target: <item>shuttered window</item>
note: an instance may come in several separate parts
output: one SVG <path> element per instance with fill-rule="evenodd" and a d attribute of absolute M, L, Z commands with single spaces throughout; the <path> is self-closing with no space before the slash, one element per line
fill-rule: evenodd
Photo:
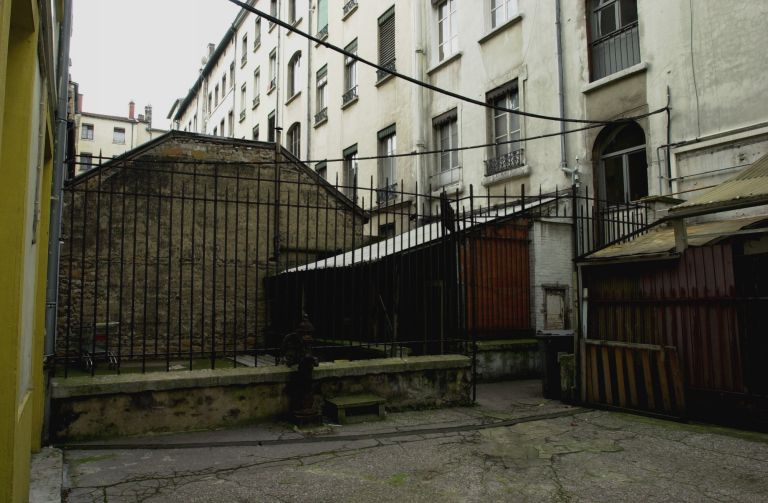
<path fill-rule="evenodd" d="M 384 13 L 378 20 L 379 28 L 379 65 L 391 70 L 395 70 L 395 11 L 393 6 Z M 387 76 L 389 74 L 380 71 L 378 77 L 380 79 Z"/>

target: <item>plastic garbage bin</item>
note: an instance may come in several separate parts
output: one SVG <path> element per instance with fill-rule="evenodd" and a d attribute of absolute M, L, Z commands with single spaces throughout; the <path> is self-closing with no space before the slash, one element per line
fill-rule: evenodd
<path fill-rule="evenodd" d="M 549 331 L 539 331 L 536 336 L 538 341 L 543 368 L 542 385 L 543 396 L 546 398 L 561 400 L 561 389 L 560 366 L 558 362 L 558 353 L 565 353 L 572 354 L 574 351 L 574 334 L 572 330 L 551 330 Z"/>

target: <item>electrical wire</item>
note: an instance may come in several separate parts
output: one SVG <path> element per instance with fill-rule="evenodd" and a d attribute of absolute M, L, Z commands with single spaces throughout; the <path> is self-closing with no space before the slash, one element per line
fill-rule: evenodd
<path fill-rule="evenodd" d="M 600 124 L 595 124 L 560 132 L 550 133 L 510 140 L 450 148 L 408 152 L 385 155 L 359 156 L 354 159 L 358 161 L 401 158 L 420 156 L 433 155 L 477 149 L 494 147 L 509 144 L 519 143 L 559 136 L 593 129 L 603 126 Z M 219 165 L 275 165 L 276 160 L 252 161 L 203 160 L 195 159 L 180 159 L 176 160 L 152 159 L 124 159 L 120 157 L 114 158 L 95 156 L 94 160 L 99 159 L 124 163 L 136 162 L 158 164 Z M 339 158 L 307 159 L 309 160 L 292 159 L 276 162 L 279 164 L 303 163 L 308 165 L 322 163 L 331 163 L 344 162 L 349 159 Z M 218 139 L 218 136 L 202 135 L 177 131 L 173 134 L 200 136 Z M 69 158 L 67 162 L 81 163 Z M 664 110 L 653 112 L 658 113 Z"/>
<path fill-rule="evenodd" d="M 337 46 L 303 31 L 240 0 L 227 0 L 230 2 L 270 22 L 297 34 L 342 55 L 360 62 L 375 69 L 424 88 L 468 103 L 487 108 L 516 115 L 532 118 L 559 122 L 602 125 L 625 124 L 665 110 L 666 108 L 636 116 L 606 121 L 556 117 L 497 106 L 441 88 L 379 65 Z"/>

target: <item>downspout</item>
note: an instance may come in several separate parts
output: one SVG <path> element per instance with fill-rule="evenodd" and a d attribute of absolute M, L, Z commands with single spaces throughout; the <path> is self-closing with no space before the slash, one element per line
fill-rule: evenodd
<path fill-rule="evenodd" d="M 424 63 L 425 53 L 423 21 L 423 2 L 413 1 L 412 6 L 413 35 L 415 48 L 412 58 L 413 76 L 421 81 L 425 81 L 425 67 Z M 412 86 L 412 98 L 414 105 L 412 109 L 412 140 L 415 152 L 423 152 L 425 147 L 424 126 L 424 98 L 423 89 L 419 86 Z M 426 195 L 428 184 L 423 182 L 425 168 L 424 155 L 414 155 L 416 185 L 422 187 L 422 190 Z M 417 191 L 415 204 L 418 212 L 419 204 L 418 191 Z M 405 186 L 400 188 L 405 191 Z"/>
<path fill-rule="evenodd" d="M 63 186 L 67 172 L 65 164 L 67 153 L 67 109 L 70 41 L 72 25 L 72 0 L 63 0 L 63 19 L 59 39 L 59 52 L 56 70 L 57 86 L 57 104 L 55 120 L 56 124 L 51 196 L 47 275 L 46 280 L 46 295 L 44 357 L 44 367 L 46 374 L 45 398 L 43 433 L 44 438 L 48 437 L 50 421 L 50 390 L 49 381 L 53 369 L 52 364 L 55 352 L 58 300 L 58 281 L 61 244 L 61 230 L 63 194 Z"/>
<path fill-rule="evenodd" d="M 555 17 L 557 60 L 559 116 L 562 118 L 565 117 L 564 71 L 563 66 L 562 34 L 561 15 L 561 0 L 555 0 Z M 560 124 L 560 144 L 561 156 L 560 169 L 571 176 L 571 182 L 572 186 L 576 186 L 578 182 L 578 166 L 573 168 L 568 168 L 566 138 L 565 132 L 566 130 L 566 123 L 561 121 Z"/>
<path fill-rule="evenodd" d="M 307 116 L 306 125 L 306 160 L 310 160 L 312 156 L 311 153 L 311 137 L 313 128 L 312 123 L 311 90 L 312 56 L 311 47 L 312 41 L 307 38 L 307 61 L 306 65 L 307 69 L 306 88 L 306 112 Z M 309 33 L 313 33 L 311 26 L 313 17 L 314 7 L 311 2 L 308 2 L 308 8 L 307 25 Z"/>

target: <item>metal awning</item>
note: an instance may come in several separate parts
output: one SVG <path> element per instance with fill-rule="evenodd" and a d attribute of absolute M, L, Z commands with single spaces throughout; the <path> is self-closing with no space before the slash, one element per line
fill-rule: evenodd
<path fill-rule="evenodd" d="M 621 259 L 654 259 L 667 257 L 675 255 L 675 236 L 673 227 L 658 227 L 652 229 L 647 233 L 627 242 L 612 245 L 597 251 L 585 257 L 582 262 L 594 262 Z M 689 246 L 704 246 L 720 239 L 740 233 L 768 233 L 768 215 L 748 218 L 730 219 L 704 222 L 686 226 Z"/>
<path fill-rule="evenodd" d="M 734 177 L 691 199 L 670 209 L 669 218 L 679 218 L 732 210 L 753 206 L 768 204 L 768 154 L 756 161 L 750 166 Z"/>

